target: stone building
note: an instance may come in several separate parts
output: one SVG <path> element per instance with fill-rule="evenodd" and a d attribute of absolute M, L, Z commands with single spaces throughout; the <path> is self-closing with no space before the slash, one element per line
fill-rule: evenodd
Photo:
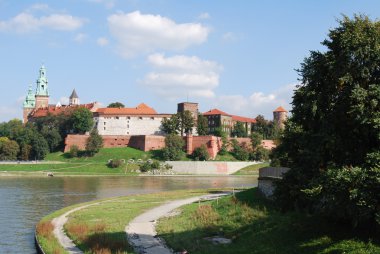
<path fill-rule="evenodd" d="M 273 111 L 273 120 L 276 126 L 277 125 L 280 129 L 284 129 L 286 120 L 287 120 L 287 115 L 288 111 L 284 109 L 284 108 L 280 106 L 281 107 L 279 107 Z"/>
<path fill-rule="evenodd" d="M 170 118 L 172 114 L 161 114 L 157 113 L 154 109 L 143 103 L 140 103 L 137 107 L 133 108 L 101 108 L 97 109 L 94 113 L 95 127 L 97 128 L 100 135 L 165 135 L 161 128 L 161 121 L 165 118 Z"/>
<path fill-rule="evenodd" d="M 208 119 L 208 124 L 209 132 L 212 133 L 218 128 L 222 128 L 223 131 L 229 135 L 230 135 L 234 127 L 234 126 L 237 122 L 241 122 L 243 125 L 248 135 L 252 134 L 251 133 L 252 127 L 253 125 L 256 121 L 256 119 L 234 115 L 232 115 L 218 109 L 212 109 L 202 114 Z"/>

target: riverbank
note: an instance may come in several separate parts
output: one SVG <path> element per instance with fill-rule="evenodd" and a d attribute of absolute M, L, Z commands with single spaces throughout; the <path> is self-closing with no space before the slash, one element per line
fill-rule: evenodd
<path fill-rule="evenodd" d="M 172 216 L 160 219 L 156 228 L 160 238 L 164 239 L 168 246 L 177 251 L 187 250 L 191 254 L 210 253 L 277 253 L 281 254 L 296 253 L 314 254 L 321 253 L 358 253 L 371 254 L 380 253 L 380 238 L 350 229 L 333 222 L 328 222 L 321 218 L 296 212 L 286 213 L 281 213 L 274 208 L 273 203 L 263 198 L 258 192 L 257 187 L 215 200 L 191 204 L 172 211 Z M 85 208 L 70 214 L 64 228 L 67 233 L 80 249 L 93 253 L 97 251 L 103 251 L 109 253 L 123 252 L 134 253 L 132 247 L 127 243 L 124 227 L 140 214 L 152 208 L 157 207 L 170 200 L 180 199 L 202 195 L 209 191 L 178 191 L 125 197 L 107 200 Z M 44 218 L 39 225 L 45 223 L 77 206 L 73 206 L 59 211 Z M 48 241 L 49 236 L 39 234 L 39 238 L 44 249 L 54 245 L 54 239 Z M 57 246 L 54 253 L 64 253 Z M 216 241 L 224 241 L 224 244 L 215 244 Z"/>

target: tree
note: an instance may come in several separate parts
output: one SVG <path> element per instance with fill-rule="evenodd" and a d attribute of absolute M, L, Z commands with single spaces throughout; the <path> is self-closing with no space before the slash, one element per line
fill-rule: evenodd
<path fill-rule="evenodd" d="M 234 126 L 234 128 L 231 134 L 233 135 L 231 136 L 238 137 L 247 137 L 247 133 L 246 128 L 245 128 L 243 123 L 241 122 L 236 122 Z"/>
<path fill-rule="evenodd" d="M 197 131 L 198 135 L 203 136 L 208 134 L 208 119 L 202 115 L 200 114 L 198 114 Z"/>
<path fill-rule="evenodd" d="M 194 150 L 192 154 L 193 159 L 197 161 L 207 161 L 210 157 L 209 153 L 208 152 L 207 148 L 203 143 L 201 146 L 195 149 Z"/>
<path fill-rule="evenodd" d="M 124 108 L 125 106 L 123 103 L 119 102 L 115 102 L 111 103 L 106 107 L 111 108 Z"/>
<path fill-rule="evenodd" d="M 31 155 L 32 159 L 39 160 L 43 160 L 48 153 L 49 151 L 49 146 L 46 140 L 45 139 L 41 134 L 37 133 L 36 134 L 36 135 L 32 137 L 31 146 L 32 146 Z"/>
<path fill-rule="evenodd" d="M 256 121 L 253 125 L 252 131 L 258 133 L 262 136 L 262 139 L 274 139 L 276 138 L 277 130 L 273 121 L 266 120 L 263 115 L 259 115 L 256 117 Z"/>
<path fill-rule="evenodd" d="M 191 112 L 187 110 L 186 110 L 182 112 L 178 112 L 177 114 L 179 121 L 179 131 L 182 137 L 185 133 L 191 133 L 194 126 L 194 119 Z"/>
<path fill-rule="evenodd" d="M 19 145 L 13 140 L 11 140 L 5 137 L 1 137 L 3 138 L 0 138 L 0 160 L 16 160 L 20 149 L 19 150 Z"/>
<path fill-rule="evenodd" d="M 358 223 L 373 223 L 380 215 L 379 182 L 375 178 L 380 179 L 380 79 L 380 21 L 371 21 L 368 17 L 355 15 L 353 19 L 344 16 L 337 28 L 330 30 L 328 37 L 321 43 L 328 48 L 325 52 L 311 51 L 310 56 L 305 59 L 298 71 L 301 77 L 301 82 L 294 94 L 292 116 L 287 123 L 279 145 L 274 154 L 277 161 L 291 169 L 277 187 L 276 198 L 284 209 L 303 208 L 331 216 L 333 211 L 336 218 Z"/>
<path fill-rule="evenodd" d="M 173 114 L 171 118 L 164 118 L 161 122 L 162 129 L 165 133 L 170 134 L 176 134 L 178 133 L 179 125 L 179 120 L 177 114 L 174 115 Z"/>
<path fill-rule="evenodd" d="M 80 133 L 82 134 L 88 131 L 90 131 L 94 124 L 92 112 L 86 108 L 79 108 L 75 110 L 71 116 L 72 126 L 75 133 Z"/>
<path fill-rule="evenodd" d="M 98 133 L 97 129 L 94 128 L 91 132 L 89 138 L 87 139 L 86 146 L 86 151 L 89 156 L 93 156 L 97 153 L 99 152 L 100 148 L 104 147 L 103 146 L 103 140 L 101 136 Z"/>
<path fill-rule="evenodd" d="M 238 160 L 245 161 L 249 159 L 249 152 L 241 146 L 239 144 L 237 140 L 236 139 L 232 139 L 231 141 L 232 151 L 233 156 Z"/>
<path fill-rule="evenodd" d="M 58 151 L 57 150 L 58 146 L 59 147 L 62 140 L 62 138 L 57 128 L 50 129 L 48 126 L 44 126 L 41 131 L 41 133 L 44 137 L 48 143 L 50 152 Z"/>
<path fill-rule="evenodd" d="M 23 144 L 21 147 L 19 159 L 25 161 L 30 160 L 32 148 L 32 146 L 28 144 Z"/>
<path fill-rule="evenodd" d="M 254 151 L 260 146 L 262 141 L 262 137 L 259 133 L 255 132 L 252 132 L 250 136 L 252 148 Z"/>
<path fill-rule="evenodd" d="M 163 156 L 165 160 L 169 160 L 171 161 L 180 159 L 183 153 L 183 151 L 182 150 L 185 144 L 185 143 L 182 137 L 172 134 L 165 136 L 165 148 L 163 148 Z"/>

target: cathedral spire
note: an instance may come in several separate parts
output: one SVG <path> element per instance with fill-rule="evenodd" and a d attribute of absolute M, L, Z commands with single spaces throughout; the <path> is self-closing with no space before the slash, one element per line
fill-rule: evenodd
<path fill-rule="evenodd" d="M 38 78 L 36 83 L 37 83 L 36 95 L 47 96 L 49 96 L 48 87 L 48 82 L 46 74 L 46 69 L 44 65 L 42 65 L 39 71 L 39 78 Z"/>

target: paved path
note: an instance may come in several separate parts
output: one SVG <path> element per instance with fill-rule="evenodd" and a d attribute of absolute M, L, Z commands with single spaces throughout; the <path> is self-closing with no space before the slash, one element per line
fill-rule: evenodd
<path fill-rule="evenodd" d="M 158 207 L 152 209 L 140 215 L 133 220 L 126 226 L 125 230 L 127 234 L 129 243 L 133 246 L 136 252 L 140 254 L 170 254 L 173 252 L 168 248 L 165 245 L 160 239 L 156 237 L 155 222 L 160 218 L 168 215 L 173 210 L 181 206 L 188 204 L 193 203 L 201 199 L 214 199 L 221 196 L 227 195 L 229 193 L 223 193 L 219 194 L 212 194 L 190 198 L 179 200 L 172 201 Z"/>
<path fill-rule="evenodd" d="M 53 219 L 52 222 L 54 228 L 53 232 L 55 237 L 56 237 L 63 248 L 70 254 L 83 254 L 83 252 L 78 248 L 76 246 L 73 242 L 66 234 L 64 231 L 64 225 L 67 221 L 68 219 L 68 215 L 72 213 L 85 208 L 100 203 L 94 203 L 92 204 L 86 205 L 78 207 L 67 212 L 60 216 Z"/>

